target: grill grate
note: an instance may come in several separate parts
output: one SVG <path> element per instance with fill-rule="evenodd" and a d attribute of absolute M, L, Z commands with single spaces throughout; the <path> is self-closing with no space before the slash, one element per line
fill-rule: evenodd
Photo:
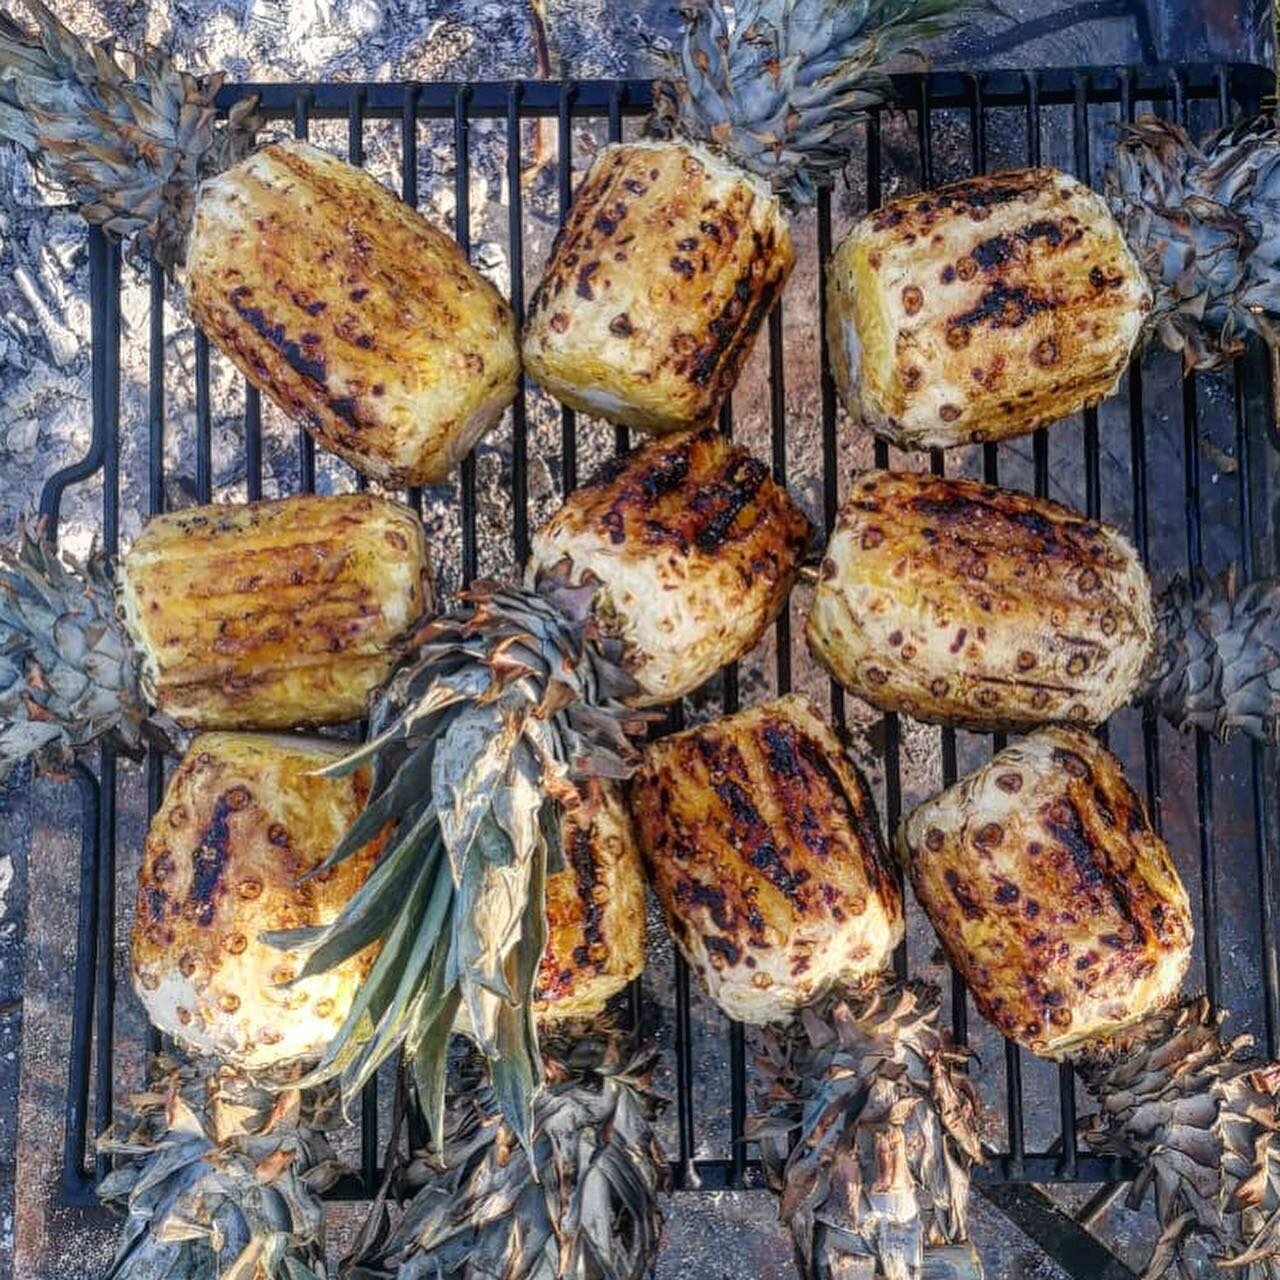
<path fill-rule="evenodd" d="M 860 177 L 867 207 L 878 206 L 890 181 L 934 183 L 936 130 L 960 120 L 969 140 L 968 168 L 980 173 L 998 146 L 1001 163 L 1057 162 L 1090 179 L 1092 108 L 1111 122 L 1154 107 L 1201 128 L 1255 112 L 1271 80 L 1260 67 L 1186 67 L 899 76 L 897 109 L 871 116 Z M 559 156 L 558 199 L 562 218 L 572 195 L 571 146 L 574 126 L 593 119 L 612 141 L 650 105 L 648 82 L 612 82 L 228 86 L 218 100 L 223 109 L 252 90 L 268 113 L 305 138 L 312 120 L 347 121 L 349 160 L 364 162 L 364 121 L 398 120 L 404 199 L 418 203 L 418 127 L 424 119 L 453 124 L 457 239 L 470 252 L 470 125 L 484 119 L 505 122 L 509 260 L 512 304 L 523 315 L 525 261 L 521 124 L 538 116 L 554 121 Z M 1083 506 L 1125 524 L 1148 564 L 1157 539 L 1168 557 L 1166 526 L 1185 527 L 1185 564 L 1211 559 L 1201 528 L 1206 486 L 1198 444 L 1207 378 L 1179 379 L 1176 364 L 1158 357 L 1131 367 L 1127 385 L 1128 457 L 1122 447 L 1123 399 L 1108 408 L 1107 453 L 1101 447 L 1098 409 L 1082 414 Z M 79 910 L 62 1190 L 68 1204 L 89 1205 L 102 1168 L 86 1158 L 90 1140 L 111 1118 L 113 1082 L 139 1080 L 142 1065 L 116 1048 L 117 761 L 112 747 L 104 746 L 95 772 L 80 764 L 73 773 L 83 799 Z M 1246 895 L 1261 957 L 1257 1023 L 1273 1056 L 1280 1047 L 1280 966 L 1273 904 L 1276 755 L 1255 745 L 1219 752 L 1201 732 L 1190 751 L 1198 848 L 1203 982 L 1215 1001 L 1224 984 L 1218 859 L 1227 857 L 1233 875 L 1254 877 Z M 1046 1072 L 1008 1044 L 979 1062 L 978 1081 L 1004 1120 L 1004 1136 L 979 1176 L 992 1180 L 1113 1182 L 1132 1172 L 1119 1162 L 1076 1150 L 1076 1089 L 1070 1066 Z M 102 476 L 102 544 L 114 554 L 120 530 L 121 253 L 96 231 L 89 234 L 92 338 L 92 439 L 86 456 L 49 479 L 39 505 L 54 529 L 67 487 Z M 695 991 L 678 956 L 672 1011 L 675 1085 L 673 1171 L 677 1188 L 759 1187 L 763 1181 L 742 1140 L 747 1107 L 749 1045 L 743 1026 L 728 1026 L 728 1141 L 724 1158 L 706 1158 L 695 1086 L 703 1083 L 695 1052 Z M 1264 482 L 1250 459 L 1270 420 L 1268 363 L 1252 349 L 1227 380 L 1234 434 L 1223 437 L 1236 456 L 1228 556 L 1240 557 L 1246 576 L 1273 567 L 1255 525 Z M 146 454 L 147 513 L 165 504 L 164 279 L 151 268 Z M 989 481 L 1027 479 L 1039 496 L 1049 493 L 1054 453 L 1075 436 L 1061 427 L 1034 435 L 1028 461 L 1024 441 L 974 450 L 968 469 Z M 840 498 L 841 436 L 826 350 L 820 350 L 817 508 L 830 528 Z M 530 413 L 523 391 L 510 412 L 511 543 L 517 563 L 529 552 Z M 768 323 L 770 391 L 763 412 L 770 430 L 774 477 L 785 482 L 789 462 L 782 305 Z M 213 487 L 213 423 L 209 347 L 199 334 L 195 344 L 195 498 L 209 502 Z M 1165 752 L 1151 713 L 1125 713 L 1130 762 L 1160 823 Z M 876 730 L 884 755 L 881 814 L 892 832 L 904 809 L 903 752 L 910 730 L 891 713 Z M 377 1081 L 373 1081 L 361 1107 L 360 1167 L 334 1193 L 348 1199 L 367 1197 L 380 1178 Z M 263 495 L 263 412 L 257 393 L 246 387 L 243 416 L 245 487 L 250 500 Z M 473 456 L 461 468 L 460 577 L 467 582 L 478 570 L 476 463 Z M 1148 460 L 1151 404 L 1161 392 L 1183 415 L 1182 458 Z M 1003 744 L 940 731 L 941 782 L 951 784 L 970 757 Z M 836 238 L 837 201 L 824 190 L 813 215 L 818 259 L 825 264 Z M 577 421 L 567 408 L 559 413 L 564 485 L 576 484 Z M 776 624 L 776 688 L 791 687 L 793 648 L 789 615 Z M 317 465 L 311 439 L 299 429 L 297 489 L 314 489 Z M 144 765 L 148 813 L 161 802 L 163 761 L 152 751 Z M 969 1033 L 965 992 L 952 974 L 952 1024 L 962 1041 Z M 1154 475 L 1173 466 L 1179 498 L 1163 495 L 1153 518 Z M 1230 787 L 1233 815 L 1223 831 L 1215 822 L 1214 788 Z M 738 671 L 725 675 L 719 704 L 731 711 L 739 702 Z M 831 714 L 843 730 L 850 712 L 841 689 L 831 686 Z M 1127 510 L 1111 511 L 1104 500 L 1127 472 Z M 1057 1132 L 1042 1150 L 1028 1150 L 1029 1132 Z M 899 456 L 877 440 L 873 462 L 883 467 Z M 900 973 L 909 967 L 906 943 L 895 957 Z M 935 473 L 958 461 L 933 454 Z M 826 298 L 819 273 L 817 307 L 825 318 Z M 914 125 L 914 155 L 903 156 L 905 139 Z M 733 408 L 726 405 L 721 426 L 733 431 Z M 683 723 L 679 707 L 669 715 L 669 728 Z M 619 428 L 614 443 L 625 448 L 629 433 Z"/>

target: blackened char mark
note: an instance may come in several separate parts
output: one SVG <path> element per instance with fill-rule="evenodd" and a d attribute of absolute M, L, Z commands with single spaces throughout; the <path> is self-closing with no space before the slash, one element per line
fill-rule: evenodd
<path fill-rule="evenodd" d="M 973 898 L 961 881 L 957 872 L 954 868 L 947 868 L 944 872 L 944 880 L 965 917 L 972 920 L 979 920 L 983 918 L 985 913 L 981 907 Z"/>
<path fill-rule="evenodd" d="M 972 250 L 970 255 L 981 270 L 987 272 L 995 271 L 1015 255 L 1017 243 L 1028 246 L 1041 239 L 1051 249 L 1078 241 L 1082 234 L 1079 229 L 1066 232 L 1060 223 L 1046 219 L 1036 221 L 1019 228 L 1010 235 L 1001 234 L 979 242 Z"/>
<path fill-rule="evenodd" d="M 730 812 L 735 823 L 743 829 L 744 850 L 751 865 L 760 872 L 791 902 L 798 907 L 803 907 L 804 899 L 801 889 L 810 876 L 803 870 L 792 871 L 785 864 L 769 827 L 753 803 L 747 790 L 732 778 L 713 783 L 713 788 L 718 797 Z"/>
<path fill-rule="evenodd" d="M 948 323 L 952 328 L 967 329 L 986 323 L 993 329 L 1020 327 L 1037 313 L 1056 309 L 1057 304 L 1051 299 L 1022 285 L 1011 286 L 997 279 L 987 290 L 974 308 L 951 317 Z"/>
<path fill-rule="evenodd" d="M 732 457 L 719 482 L 700 488 L 691 502 L 691 509 L 703 521 L 695 537 L 697 548 L 704 553 L 713 553 L 727 541 L 741 513 L 755 501 L 760 490 L 768 478 L 768 471 L 764 464 L 750 455 L 740 454 Z"/>
<path fill-rule="evenodd" d="M 700 883 L 691 879 L 682 879 L 675 884 L 674 893 L 677 900 L 691 907 L 701 907 L 706 908 L 713 923 L 720 929 L 728 930 L 734 922 L 734 911 L 729 907 L 725 891 L 719 887 Z"/>
<path fill-rule="evenodd" d="M 583 936 L 589 949 L 604 941 L 602 930 L 603 909 L 594 891 L 597 884 L 599 868 L 593 852 L 590 827 L 586 825 L 575 825 L 566 855 L 574 874 L 579 898 L 583 905 Z"/>
<path fill-rule="evenodd" d="M 732 295 L 719 314 L 709 322 L 710 339 L 698 349 L 688 373 L 690 379 L 697 387 L 708 384 L 721 366 L 730 378 L 748 344 L 773 306 L 783 281 L 780 276 L 771 277 L 760 284 L 758 297 L 754 306 L 747 310 L 747 304 L 753 293 L 752 277 L 747 275 L 737 281 Z"/>
<path fill-rule="evenodd" d="M 230 855 L 230 833 L 229 824 L 232 807 L 225 795 L 218 797 L 209 823 L 203 832 L 192 859 L 193 869 L 188 899 L 195 907 L 195 920 L 202 926 L 208 927 L 212 923 L 223 872 Z"/>
<path fill-rule="evenodd" d="M 1030 181 L 1014 181 L 1007 177 L 978 177 L 953 183 L 936 192 L 936 204 L 939 209 L 985 210 L 1021 199 L 1029 191 L 1036 190 L 1046 184 L 1042 175 L 1032 174 Z M 916 206 L 922 212 L 929 211 Z"/>
<path fill-rule="evenodd" d="M 1143 923 L 1135 912 L 1126 876 L 1115 873 L 1105 852 L 1089 839 L 1075 802 L 1064 798 L 1053 802 L 1045 816 L 1046 826 L 1068 856 L 1076 871 L 1080 887 L 1086 892 L 1102 890 L 1110 896 L 1118 913 L 1135 931 L 1135 937 L 1140 941 L 1146 931 Z"/>
<path fill-rule="evenodd" d="M 822 746 L 806 735 L 800 739 L 800 753 L 815 776 L 825 782 L 829 791 L 831 808 L 842 812 L 849 826 L 856 835 L 866 857 L 864 864 L 869 880 L 873 881 L 881 893 L 892 893 L 896 891 L 874 801 L 856 771 L 852 771 L 855 793 L 850 795 L 840 774 L 828 758 Z"/>
<path fill-rule="evenodd" d="M 741 953 L 738 947 L 729 940 L 712 935 L 708 935 L 703 940 L 708 952 L 721 955 L 729 965 L 737 965 L 741 957 Z"/>
<path fill-rule="evenodd" d="M 230 298 L 233 307 L 245 322 L 277 351 L 295 372 L 318 384 L 322 389 L 325 385 L 326 365 L 322 355 L 311 356 L 297 343 L 288 338 L 283 325 L 271 323 L 260 308 L 245 305 L 237 295 L 240 290 L 232 290 Z"/>

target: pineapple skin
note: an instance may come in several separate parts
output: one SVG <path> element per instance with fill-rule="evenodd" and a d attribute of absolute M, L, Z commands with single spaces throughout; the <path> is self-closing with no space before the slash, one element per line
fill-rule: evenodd
<path fill-rule="evenodd" d="M 716 1003 L 732 1018 L 759 1024 L 786 1019 L 837 984 L 852 984 L 881 973 L 904 934 L 903 909 L 870 795 L 831 729 L 803 696 L 789 695 L 650 744 L 629 787 L 639 841 L 672 936 Z"/>
<path fill-rule="evenodd" d="M 320 926 L 333 920 L 372 870 L 382 845 L 381 837 L 338 866 L 299 886 L 296 881 L 326 858 L 363 809 L 371 786 L 368 768 L 337 779 L 314 774 L 346 755 L 348 743 L 279 735 L 212 733 L 197 736 L 171 779 L 163 803 L 151 821 L 143 850 L 132 935 L 132 984 L 152 1023 L 199 1053 L 215 1055 L 231 1066 L 257 1071 L 321 1053 L 336 1034 L 374 959 L 373 946 L 332 969 L 285 989 L 303 966 L 303 955 L 271 947 L 259 936 L 265 931 Z"/>
<path fill-rule="evenodd" d="M 646 924 L 645 882 L 641 858 L 624 795 L 616 783 L 598 782 L 586 786 L 581 806 L 564 812 L 561 829 L 566 869 L 549 875 L 546 888 L 547 938 L 535 991 L 535 1011 L 541 1019 L 592 1018 L 603 1011 L 608 1000 L 644 971 Z"/>
<path fill-rule="evenodd" d="M 1150 583 L 1136 551 L 1117 531 L 1055 503 L 993 486 L 911 472 L 866 471 L 855 476 L 824 556 L 805 632 L 811 652 L 843 686 L 880 710 L 906 712 L 923 721 L 983 731 L 1017 730 L 1053 722 L 1099 724 L 1137 693 L 1154 646 L 1155 622 Z"/>
<path fill-rule="evenodd" d="M 711 422 L 751 351 L 759 329 L 790 274 L 795 256 L 782 204 L 763 181 L 700 145 L 683 141 L 644 141 L 606 146 L 598 153 L 574 200 L 528 311 L 523 334 L 523 362 L 530 376 L 571 408 L 656 433 L 676 432 Z"/>
<path fill-rule="evenodd" d="M 897 847 L 917 897 L 983 1013 L 1004 1035 L 1043 1057 L 1060 1058 L 1094 1048 L 1165 1006 L 1177 994 L 1191 959 L 1193 923 L 1188 895 L 1170 855 L 1115 758 L 1089 733 L 1057 727 L 1039 730 L 997 754 L 988 764 L 911 813 L 898 828 Z"/>
<path fill-rule="evenodd" d="M 976 177 L 895 201 L 862 219 L 836 250 L 829 267 L 827 337 L 836 385 L 851 414 L 903 449 L 942 448 L 1021 435 L 1096 403 L 1113 392 L 1138 341 L 1153 301 L 1150 283 L 1102 197 L 1064 172 L 1041 168 Z"/>
<path fill-rule="evenodd" d="M 185 274 L 189 305 L 196 322 L 252 383 L 310 431 L 319 443 L 370 477 L 392 486 L 440 484 L 499 418 L 516 393 L 520 372 L 514 312 L 493 286 L 470 265 L 454 241 L 364 171 L 302 141 L 269 145 L 200 187 Z"/>
<path fill-rule="evenodd" d="M 149 522 L 122 560 L 120 600 L 127 628 L 140 651 L 142 687 L 152 702 L 187 728 L 281 728 L 341 722 L 362 715 L 368 694 L 382 683 L 395 663 L 397 638 L 433 606 L 432 577 L 421 522 L 407 507 L 367 493 L 326 497 L 306 496 L 241 505 L 212 505 L 161 515 Z"/>
<path fill-rule="evenodd" d="M 532 587 L 538 574 L 569 558 L 572 576 L 600 582 L 593 608 L 602 631 L 623 641 L 623 664 L 642 689 L 632 702 L 642 707 L 674 700 L 698 688 L 723 666 L 744 656 L 785 606 L 803 560 L 811 532 L 808 520 L 784 488 L 774 483 L 765 465 L 711 427 L 679 438 L 652 441 L 605 466 L 590 483 L 572 492 L 554 516 L 534 535 L 527 577 Z"/>

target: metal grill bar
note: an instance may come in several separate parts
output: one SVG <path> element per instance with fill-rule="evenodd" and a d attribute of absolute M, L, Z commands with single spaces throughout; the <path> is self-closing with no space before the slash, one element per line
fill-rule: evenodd
<path fill-rule="evenodd" d="M 435 119 L 453 127 L 456 235 L 465 252 L 470 246 L 471 123 L 492 118 L 505 136 L 511 302 L 518 320 L 526 308 L 522 122 L 554 118 L 558 145 L 557 203 L 562 219 L 571 199 L 573 121 L 602 120 L 610 140 L 622 138 L 624 118 L 642 115 L 650 100 L 647 82 L 227 86 L 219 99 L 224 109 L 252 88 L 266 112 L 306 138 L 312 120 L 346 120 L 348 159 L 363 162 L 365 120 L 398 120 L 403 198 L 417 204 L 418 122 Z M 943 110 L 967 115 L 971 168 L 986 169 L 990 112 L 1011 108 L 1025 113 L 1027 162 L 1039 164 L 1044 109 L 1066 107 L 1073 127 L 1073 168 L 1089 177 L 1089 108 L 1112 103 L 1123 120 L 1151 102 L 1185 120 L 1190 102 L 1215 103 L 1221 118 L 1255 109 L 1270 80 L 1257 68 L 1151 68 L 899 76 L 896 89 L 914 113 L 921 184 L 933 184 L 933 115 Z M 90 1100 L 95 1131 L 109 1120 L 114 1083 L 138 1078 L 139 1064 L 115 1062 L 114 991 L 116 760 L 104 749 L 95 773 L 77 765 L 83 812 L 79 910 L 63 1180 L 66 1201 L 90 1204 L 97 1168 L 88 1160 Z M 55 525 L 65 489 L 102 474 L 104 541 L 112 550 L 119 534 L 120 254 L 96 232 L 90 234 L 93 432 L 86 456 L 49 479 L 40 509 Z M 693 996 L 688 968 L 677 958 L 675 992 L 676 1184 L 684 1189 L 762 1186 L 761 1172 L 743 1141 L 749 1094 L 747 1038 L 742 1025 L 729 1024 L 730 1148 L 726 1159 L 705 1159 L 694 1101 Z M 980 1180 L 1113 1181 L 1132 1172 L 1119 1162 L 1076 1151 L 1075 1082 L 1069 1067 L 1058 1073 L 1057 1138 L 1048 1151 L 1026 1151 L 1026 1105 L 1052 1107 L 1052 1098 L 1023 1098 L 1021 1055 L 1005 1046 L 1008 1141 L 978 1174 Z M 1280 1034 L 1280 969 L 1272 892 L 1279 877 L 1266 835 L 1276 802 L 1272 754 L 1256 747 L 1249 753 L 1267 1043 L 1274 1054 Z M 1246 576 L 1256 567 L 1257 510 L 1249 428 L 1269 415 L 1267 362 L 1252 350 L 1234 370 L 1239 550 Z M 165 509 L 164 278 L 155 268 L 150 273 L 147 510 Z M 1213 824 L 1214 751 L 1200 734 L 1196 754 L 1206 972 L 1212 996 L 1219 992 L 1217 841 Z M 1138 361 L 1130 366 L 1128 411 L 1133 535 L 1145 560 L 1152 543 L 1143 375 Z M 1193 568 L 1203 556 L 1196 381 L 1188 378 L 1182 388 L 1186 554 Z M 840 502 L 840 418 L 825 344 L 821 346 L 821 513 L 828 533 Z M 529 548 L 529 408 L 523 388 L 511 411 L 512 551 L 521 563 Z M 768 414 L 774 476 L 785 482 L 788 468 L 783 311 L 777 307 L 768 321 L 771 385 Z M 196 433 L 194 458 L 197 499 L 207 502 L 214 488 L 209 343 L 195 335 Z M 361 1103 L 360 1174 L 344 1179 L 335 1192 L 344 1199 L 368 1196 L 380 1178 L 376 1083 L 369 1084 Z M 903 813 L 899 717 L 884 717 L 883 818 L 891 833 Z M 244 413 L 245 490 L 252 499 L 263 492 L 261 399 L 247 386 Z M 462 580 L 478 572 L 474 460 L 468 460 L 461 479 Z M 1085 506 L 1092 515 L 1103 505 L 1098 414 L 1084 414 Z M 865 182 L 868 207 L 882 202 L 884 122 L 876 112 L 867 124 Z M 1144 713 L 1142 727 L 1147 800 L 1160 822 L 1160 740 L 1155 720 Z M 838 237 L 833 193 L 823 191 L 816 212 L 817 249 L 824 265 Z M 559 417 L 565 488 L 577 484 L 577 420 L 568 410 Z M 776 627 L 778 689 L 791 687 L 793 636 L 785 614 Z M 1034 490 L 1044 496 L 1049 487 L 1049 437 L 1041 430 L 1032 439 Z M 164 762 L 151 752 L 144 773 L 148 814 L 161 802 Z M 298 481 L 305 490 L 315 486 L 314 444 L 300 432 Z M 956 734 L 942 731 L 942 780 L 949 785 L 958 774 Z M 953 1026 L 962 1039 L 968 1027 L 965 993 L 957 978 L 952 993 Z M 739 706 L 737 670 L 724 675 L 721 705 L 727 713 Z M 999 480 L 1001 450 L 990 446 L 981 452 L 984 478 Z M 844 693 L 831 686 L 832 716 L 843 730 L 847 711 Z M 875 441 L 874 462 L 882 467 L 895 460 L 886 441 Z M 818 317 L 825 332 L 826 273 L 819 273 Z M 908 971 L 905 944 L 894 959 L 900 973 Z M 668 729 L 683 727 L 682 709 L 668 716 Z M 733 412 L 726 406 L 720 425 L 732 434 Z M 629 434 L 619 429 L 614 441 L 624 448 Z"/>

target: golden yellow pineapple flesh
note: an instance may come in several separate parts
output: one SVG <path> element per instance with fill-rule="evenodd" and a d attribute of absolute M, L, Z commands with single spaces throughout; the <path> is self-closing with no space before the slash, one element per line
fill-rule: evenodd
<path fill-rule="evenodd" d="M 1188 895 L 1170 855 L 1114 756 L 1089 733 L 1059 727 L 1042 729 L 1001 751 L 985 766 L 911 813 L 899 828 L 897 844 L 917 897 L 983 1014 L 1006 1036 L 1042 1056 L 1055 1057 L 1093 1047 L 1166 1005 L 1177 993 L 1190 962 L 1193 926 Z"/>
<path fill-rule="evenodd" d="M 565 869 L 548 876 L 546 891 L 547 936 L 536 987 L 536 1010 L 542 1018 L 589 1018 L 601 1012 L 609 999 L 642 973 L 645 959 L 646 907 L 643 868 L 628 809 L 618 783 L 596 781 L 582 786 L 582 804 L 564 813 L 561 822 Z"/>
<path fill-rule="evenodd" d="M 339 722 L 362 715 L 367 695 L 384 681 L 397 657 L 396 640 L 434 603 L 431 573 L 420 519 L 404 506 L 368 493 L 192 508 L 153 518 L 123 558 L 121 568 L 121 602 L 127 627 L 140 652 L 143 686 L 152 702 L 184 726 L 199 728 L 280 728 Z"/>
<path fill-rule="evenodd" d="M 785 605 L 808 547 L 809 520 L 761 462 L 712 427 L 677 439 L 652 441 L 605 466 L 591 482 L 575 491 L 533 538 L 529 580 L 567 560 L 571 577 L 599 582 L 593 610 L 604 633 L 623 641 L 623 664 L 641 687 L 637 706 L 671 701 L 695 690 L 726 664 L 745 656 Z"/>
<path fill-rule="evenodd" d="M 392 486 L 441 483 L 513 400 L 520 375 L 514 313 L 494 287 L 470 265 L 455 242 L 367 173 L 303 141 L 270 144 L 200 187 L 184 277 L 192 314 L 213 343 L 226 352 L 249 380 L 310 431 L 320 444 L 369 476 Z"/>
<path fill-rule="evenodd" d="M 856 475 L 825 552 L 805 632 L 812 653 L 843 686 L 879 709 L 906 712 L 926 721 L 989 731 L 1025 728 L 1048 722 L 1099 724 L 1136 694 L 1154 643 L 1155 625 L 1150 585 L 1134 548 L 1116 530 L 1053 502 L 984 484 L 917 473 L 870 471 Z"/>
<path fill-rule="evenodd" d="M 829 268 L 828 339 L 837 388 L 853 416 L 903 448 L 943 447 L 1015 436 L 1060 419 L 1109 395 L 1123 373 L 1152 305 L 1151 286 L 1102 198 L 1069 175 L 1048 168 L 969 178 L 927 193 L 903 197 L 864 218 L 838 247 Z"/>
<path fill-rule="evenodd" d="M 672 935 L 713 999 L 732 1017 L 757 1024 L 783 1019 L 822 996 L 831 986 L 875 976 L 885 968 L 904 930 L 901 895 L 893 877 L 870 794 L 833 733 L 806 698 L 791 695 L 657 741 L 648 747 L 631 784 L 630 797 L 640 843 Z"/>
<path fill-rule="evenodd" d="M 199 1053 L 215 1055 L 228 1065 L 257 1070 L 321 1053 L 340 1027 L 377 951 L 371 947 L 334 968 L 286 988 L 304 964 L 302 955 L 273 948 L 260 938 L 264 931 L 311 927 L 330 923 L 373 869 L 382 841 L 379 837 L 347 861 L 300 886 L 296 881 L 324 860 L 364 808 L 369 790 L 369 769 L 337 779 L 316 774 L 345 754 L 345 743 L 298 737 L 210 732 L 196 737 L 173 777 L 145 840 L 132 937 L 133 985 L 153 1024 Z"/>
<path fill-rule="evenodd" d="M 598 154 L 579 189 L 529 309 L 523 336 L 523 360 L 529 375 L 569 407 L 661 434 L 709 423 L 734 384 L 762 322 L 785 283 L 795 258 L 781 203 L 765 182 L 700 145 L 682 141 L 644 141 L 607 146 Z"/>

